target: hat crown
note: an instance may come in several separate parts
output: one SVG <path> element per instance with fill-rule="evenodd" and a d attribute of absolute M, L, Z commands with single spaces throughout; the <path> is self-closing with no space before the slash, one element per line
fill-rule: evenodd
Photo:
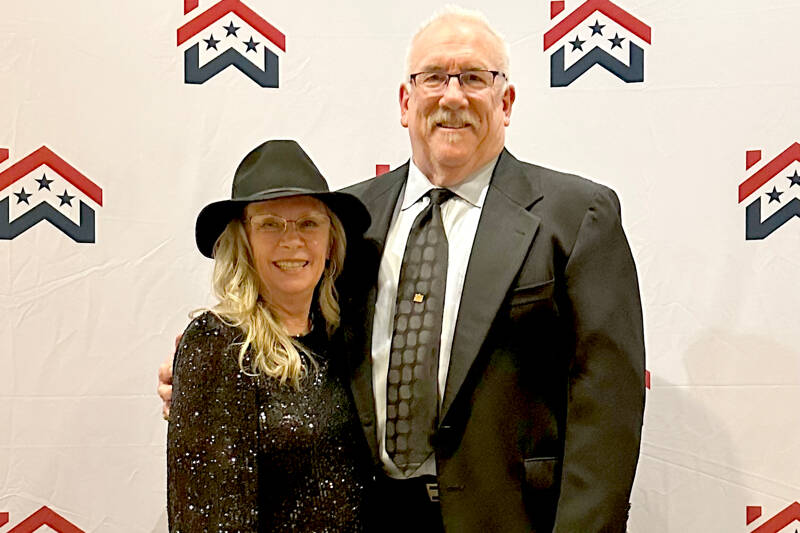
<path fill-rule="evenodd" d="M 232 200 L 250 198 L 261 193 L 298 189 L 308 192 L 328 192 L 329 188 L 325 179 L 309 157 L 296 141 L 289 140 L 271 140 L 262 144 L 250 152 L 237 167 L 234 177 L 232 189 Z"/>

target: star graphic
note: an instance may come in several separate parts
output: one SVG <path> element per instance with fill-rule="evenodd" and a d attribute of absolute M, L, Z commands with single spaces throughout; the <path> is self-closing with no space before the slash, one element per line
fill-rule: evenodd
<path fill-rule="evenodd" d="M 207 46 L 206 50 L 213 48 L 213 49 L 217 50 L 217 44 L 221 41 L 219 40 L 214 39 L 213 35 L 212 33 L 209 39 L 203 39 L 205 43 L 206 42 Z"/>
<path fill-rule="evenodd" d="M 42 178 L 38 180 L 34 180 L 39 183 L 39 190 L 44 189 L 50 190 L 50 184 L 54 181 L 52 180 L 47 179 L 45 174 L 43 174 Z"/>
<path fill-rule="evenodd" d="M 771 203 L 776 200 L 779 204 L 780 202 L 779 196 L 784 193 L 776 190 L 776 187 L 773 187 L 773 192 L 769 192 L 765 193 L 770 197 L 769 203 Z"/>
<path fill-rule="evenodd" d="M 232 35 L 235 37 L 237 36 L 237 31 L 241 28 L 239 27 L 234 26 L 233 22 L 231 21 L 228 26 L 223 26 L 223 28 L 227 31 L 226 36 L 226 37 Z"/>
<path fill-rule="evenodd" d="M 71 208 L 71 200 L 76 197 L 68 195 L 66 189 L 63 194 L 64 195 L 57 196 L 60 200 L 60 202 L 59 207 L 65 205 L 69 205 Z"/>
<path fill-rule="evenodd" d="M 791 180 L 791 182 L 790 187 L 796 185 L 800 186 L 800 176 L 796 170 L 792 176 L 785 176 L 788 177 L 786 178 Z"/>
<path fill-rule="evenodd" d="M 243 42 L 247 47 L 246 52 L 253 51 L 257 52 L 256 46 L 261 43 L 255 42 L 251 35 L 249 42 L 247 42 L 243 41 Z"/>
<path fill-rule="evenodd" d="M 622 48 L 621 42 L 626 39 L 623 37 L 619 37 L 617 33 L 615 33 L 615 37 L 613 38 L 608 39 L 612 44 L 612 48 L 611 46 L 612 51 L 615 47 L 619 47 Z"/>
<path fill-rule="evenodd" d="M 33 195 L 30 193 L 26 193 L 24 187 L 23 187 L 21 191 L 22 192 L 14 193 L 17 197 L 17 204 L 24 202 L 29 205 L 30 205 L 28 198 Z"/>
<path fill-rule="evenodd" d="M 606 25 L 600 25 L 598 20 L 596 20 L 594 25 L 588 27 L 592 29 L 592 36 L 596 34 L 598 34 L 602 35 L 602 28 L 606 27 L 604 26 Z"/>
<path fill-rule="evenodd" d="M 572 51 L 578 50 L 582 51 L 582 45 L 586 42 L 579 39 L 579 36 L 576 35 L 575 40 L 573 41 L 568 42 L 573 46 Z"/>

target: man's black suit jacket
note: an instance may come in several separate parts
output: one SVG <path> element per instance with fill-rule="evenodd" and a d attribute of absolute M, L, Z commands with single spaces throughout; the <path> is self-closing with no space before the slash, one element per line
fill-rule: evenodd
<path fill-rule="evenodd" d="M 577 533 L 625 530 L 631 488 L 638 458 L 644 403 L 644 351 L 641 306 L 635 266 L 621 225 L 619 201 L 612 190 L 587 180 L 518 161 L 504 149 L 495 167 L 481 216 L 471 253 L 455 331 L 435 448 L 443 519 L 447 532 L 482 532 L 550 531 Z M 364 241 L 350 243 L 342 284 L 343 330 L 351 347 L 350 372 L 353 392 L 375 465 L 379 468 L 370 350 L 378 265 L 392 216 L 408 172 L 408 164 L 389 173 L 345 189 L 364 201 L 373 219 Z"/>

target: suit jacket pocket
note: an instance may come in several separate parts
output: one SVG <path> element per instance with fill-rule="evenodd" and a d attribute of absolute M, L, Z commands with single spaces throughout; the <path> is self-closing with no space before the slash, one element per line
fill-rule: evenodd
<path fill-rule="evenodd" d="M 539 490 L 548 489 L 553 486 L 557 461 L 556 457 L 542 457 L 540 458 L 530 458 L 524 459 L 524 465 L 527 485 L 530 489 Z"/>
<path fill-rule="evenodd" d="M 529 304 L 541 300 L 552 298 L 554 286 L 554 279 L 530 285 L 516 287 L 513 291 L 511 297 L 511 307 L 515 306 Z"/>
<path fill-rule="evenodd" d="M 552 300 L 554 289 L 554 280 L 552 279 L 544 282 L 518 287 L 513 290 L 511 294 L 510 305 L 510 315 L 512 319 L 516 319 L 543 305 L 547 307 L 552 307 Z"/>
<path fill-rule="evenodd" d="M 524 459 L 525 481 L 522 492 L 524 504 L 530 521 L 530 530 L 537 532 L 551 532 L 554 528 L 556 510 L 558 506 L 559 487 L 558 478 L 560 470 L 558 461 L 556 457 L 538 457 Z"/>

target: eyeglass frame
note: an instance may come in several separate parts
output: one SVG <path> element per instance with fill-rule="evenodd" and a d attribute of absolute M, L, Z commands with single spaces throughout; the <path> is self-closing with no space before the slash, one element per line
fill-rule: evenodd
<path fill-rule="evenodd" d="M 498 75 L 502 75 L 504 79 L 508 80 L 507 75 L 502 71 L 483 69 L 469 69 L 453 74 L 442 71 L 422 71 L 410 74 L 409 76 L 409 80 L 414 86 L 423 90 L 434 91 L 445 89 L 449 86 L 451 78 L 457 78 L 460 88 L 465 91 L 469 91 L 473 90 L 465 86 L 461 76 L 471 72 L 487 72 L 492 74 L 492 80 L 491 85 L 487 86 L 485 89 L 493 88 Z M 442 85 L 436 88 L 427 88 L 416 84 L 416 77 L 422 74 L 442 74 L 448 77 L 447 78 Z"/>
<path fill-rule="evenodd" d="M 320 219 L 324 218 L 328 225 L 332 224 L 330 216 L 323 214 L 305 215 L 297 219 L 287 219 L 279 215 L 268 213 L 262 213 L 242 218 L 244 222 L 250 226 L 255 231 L 260 234 L 276 236 L 282 236 L 288 234 L 290 223 L 294 226 L 294 231 L 302 236 L 308 237 L 313 236 L 316 231 L 321 231 L 325 229 L 321 227 L 315 228 L 311 231 L 304 231 L 299 228 L 297 223 L 306 220 L 313 220 L 313 217 L 319 216 Z M 262 231 L 252 225 L 251 220 L 258 217 L 270 217 L 283 221 L 283 229 L 279 231 Z"/>

